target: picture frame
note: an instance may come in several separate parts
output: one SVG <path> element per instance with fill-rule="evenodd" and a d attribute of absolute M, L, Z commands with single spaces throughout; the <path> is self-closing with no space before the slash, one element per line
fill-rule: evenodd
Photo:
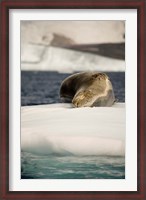
<path fill-rule="evenodd" d="M 144 67 L 146 63 L 145 52 L 145 42 L 146 24 L 144 18 L 146 13 L 146 9 L 145 0 L 139 0 L 141 1 L 133 0 L 126 1 L 122 0 L 112 1 L 113 0 L 105 1 L 97 1 L 99 0 L 92 1 L 88 0 L 82 1 L 69 1 L 65 0 L 61 1 L 36 1 L 32 0 L 28 1 L 20 0 L 22 1 L 14 1 L 9 0 L 0 2 L 1 24 L 1 53 L 0 57 L 1 63 L 0 75 L 1 73 L 0 84 L 0 90 L 1 104 L 0 108 L 1 118 L 1 133 L 0 137 L 1 141 L 0 149 L 1 153 L 0 158 L 0 180 L 1 184 L 0 191 L 0 195 L 1 199 L 47 199 L 93 199 L 124 199 L 122 200 L 131 199 L 146 199 L 146 192 L 143 190 L 146 186 L 146 176 L 144 172 L 146 160 L 145 153 L 144 135 L 145 127 L 145 121 L 144 114 L 145 108 L 144 104 L 145 100 L 145 86 L 144 75 L 145 71 Z M 138 170 L 137 174 L 137 191 L 132 192 L 132 191 L 117 192 L 113 191 L 99 191 L 95 192 L 83 191 L 76 191 L 72 192 L 64 191 L 60 192 L 48 191 L 43 192 L 37 191 L 22 191 L 24 192 L 16 191 L 9 191 L 9 148 L 9 110 L 11 106 L 11 102 L 9 102 L 9 55 L 9 13 L 10 9 L 46 9 L 51 9 L 137 9 L 138 13 L 138 26 L 137 30 L 138 36 L 137 40 L 138 46 L 138 52 L 137 59 L 138 57 L 137 81 L 138 97 L 137 101 L 138 127 L 137 132 L 138 138 L 137 143 L 138 147 L 137 154 L 138 155 L 137 166 Z"/>

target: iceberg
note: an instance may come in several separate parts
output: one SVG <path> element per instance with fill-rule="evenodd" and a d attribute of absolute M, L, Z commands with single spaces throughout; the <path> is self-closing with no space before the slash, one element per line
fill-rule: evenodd
<path fill-rule="evenodd" d="M 71 104 L 65 104 L 61 103 L 59 104 L 40 105 L 34 106 L 27 106 L 21 107 L 21 150 L 27 152 L 33 153 L 41 155 L 57 155 L 64 156 L 68 155 L 81 156 L 101 155 L 116 156 L 125 156 L 125 142 L 126 130 L 125 107 L 125 103 L 116 103 L 111 107 L 95 107 L 73 108 Z"/>

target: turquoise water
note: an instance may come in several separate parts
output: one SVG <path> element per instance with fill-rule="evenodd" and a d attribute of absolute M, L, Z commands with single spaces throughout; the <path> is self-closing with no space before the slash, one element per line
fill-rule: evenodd
<path fill-rule="evenodd" d="M 125 159 L 124 157 L 116 156 L 65 156 L 35 155 L 30 153 L 24 152 L 22 152 L 21 159 L 21 178 L 24 179 L 124 179 L 125 177 Z"/>

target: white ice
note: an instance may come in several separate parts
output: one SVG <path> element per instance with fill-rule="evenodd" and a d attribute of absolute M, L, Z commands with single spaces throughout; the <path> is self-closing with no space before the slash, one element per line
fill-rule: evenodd
<path fill-rule="evenodd" d="M 126 133 L 125 116 L 125 103 L 117 103 L 112 107 L 73 108 L 71 104 L 59 104 L 31 106 L 26 106 L 21 108 L 21 147 L 23 151 L 39 154 L 46 155 L 54 154 L 59 155 L 95 155 L 124 156 L 125 152 L 125 137 Z"/>
<path fill-rule="evenodd" d="M 111 71 L 115 72 L 120 71 L 122 72 L 125 71 L 125 62 L 124 60 L 114 59 L 90 53 L 85 52 L 81 52 L 73 50 L 66 49 L 55 47 L 41 46 L 29 44 L 27 44 L 25 48 L 22 48 L 21 59 L 21 69 L 24 70 L 29 70 L 50 71 L 55 71 L 67 73 L 67 72 L 71 73 L 77 71 Z"/>

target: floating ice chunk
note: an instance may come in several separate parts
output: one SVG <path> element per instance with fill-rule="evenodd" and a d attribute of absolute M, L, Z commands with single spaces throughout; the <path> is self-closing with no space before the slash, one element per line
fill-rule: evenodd
<path fill-rule="evenodd" d="M 76 155 L 119 155 L 123 156 L 125 153 L 125 103 L 118 103 L 111 107 L 104 107 L 82 108 L 73 108 L 71 104 L 54 104 L 50 105 L 30 106 L 22 107 L 21 114 L 21 147 L 23 151 L 35 153 L 39 154 L 43 154 Z"/>

